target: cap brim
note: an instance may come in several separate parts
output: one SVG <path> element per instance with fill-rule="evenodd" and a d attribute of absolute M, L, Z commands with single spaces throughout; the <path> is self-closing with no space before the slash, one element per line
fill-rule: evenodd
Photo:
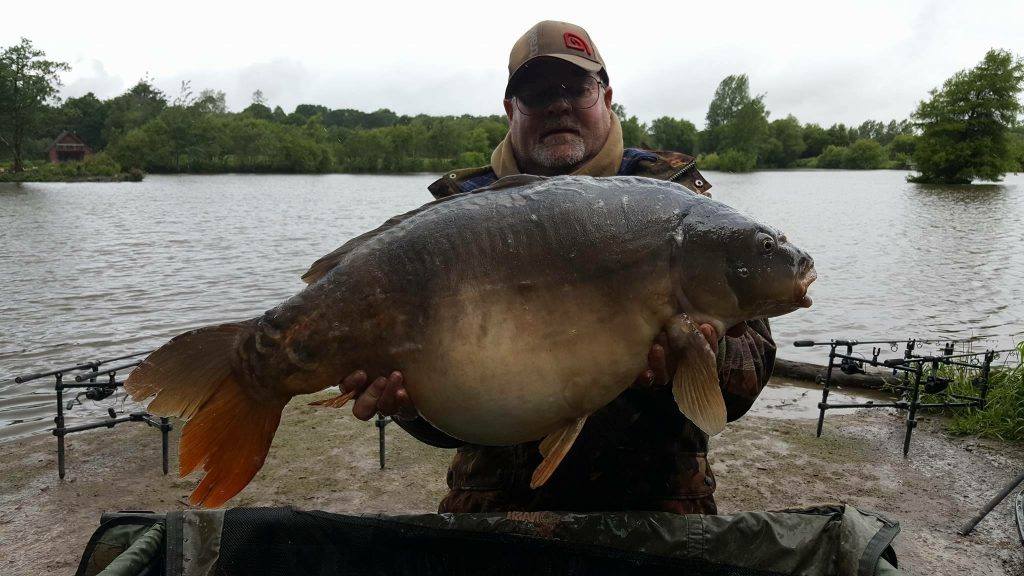
<path fill-rule="evenodd" d="M 556 58 L 571 63 L 584 70 L 590 72 L 598 72 L 603 70 L 603 66 L 599 63 L 588 59 L 572 55 L 564 54 L 546 54 L 533 57 L 523 63 L 510 77 L 506 85 L 505 96 L 506 98 L 510 97 L 511 89 L 524 70 L 530 63 L 543 58 Z M 607 73 L 602 74 L 606 83 L 607 81 Z"/>

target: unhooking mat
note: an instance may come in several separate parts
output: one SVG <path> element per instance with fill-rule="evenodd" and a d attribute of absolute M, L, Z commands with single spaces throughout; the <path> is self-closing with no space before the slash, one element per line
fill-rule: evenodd
<path fill-rule="evenodd" d="M 662 575 L 897 575 L 896 560 L 890 544 L 900 530 L 898 524 L 878 514 L 862 512 L 848 505 L 830 505 L 776 512 L 751 512 L 718 516 L 636 512 L 590 514 L 545 512 L 488 514 L 346 515 L 282 508 L 239 508 L 226 510 L 173 512 L 165 514 L 127 513 L 108 515 L 88 544 L 76 575 L 133 576 L 266 575 L 487 575 L 524 574 L 530 576 L 600 574 L 657 576 Z"/>

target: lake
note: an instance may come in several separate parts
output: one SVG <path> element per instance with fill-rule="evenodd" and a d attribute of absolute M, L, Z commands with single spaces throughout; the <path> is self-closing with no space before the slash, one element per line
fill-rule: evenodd
<path fill-rule="evenodd" d="M 189 328 L 254 317 L 303 288 L 300 276 L 312 262 L 349 239 L 431 199 L 424 187 L 437 176 L 279 175 L 222 175 L 214 176 L 148 176 L 142 183 L 0 184 L 0 441 L 46 431 L 54 422 L 53 378 L 17 385 L 14 376 L 152 349 Z M 745 174 L 706 173 L 715 198 L 778 228 L 815 258 L 819 278 L 810 290 L 815 306 L 772 321 L 780 358 L 825 363 L 827 348 L 797 349 L 791 343 L 797 339 L 973 338 L 979 348 L 1006 348 L 1024 337 L 1024 175 L 1010 175 L 1000 184 L 949 187 L 908 184 L 900 171 L 780 171 Z M 128 411 L 142 408 L 121 396 L 73 408 L 67 425 L 93 420 L 112 408 Z"/>

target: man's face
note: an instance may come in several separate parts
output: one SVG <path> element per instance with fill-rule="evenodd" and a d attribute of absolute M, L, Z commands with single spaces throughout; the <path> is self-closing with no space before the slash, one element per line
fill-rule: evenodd
<path fill-rule="evenodd" d="M 603 146 L 610 132 L 612 92 L 611 88 L 598 86 L 597 103 L 586 109 L 575 108 L 566 98 L 554 98 L 545 106 L 529 110 L 529 115 L 522 113 L 522 102 L 516 103 L 516 95 L 535 94 L 557 94 L 562 84 L 578 84 L 586 78 L 595 76 L 572 64 L 556 58 L 540 58 L 530 63 L 528 68 L 521 71 L 512 93 L 513 97 L 504 101 L 505 110 L 510 122 L 510 136 L 517 163 L 521 171 L 528 174 L 547 175 L 568 174 L 595 156 Z"/>

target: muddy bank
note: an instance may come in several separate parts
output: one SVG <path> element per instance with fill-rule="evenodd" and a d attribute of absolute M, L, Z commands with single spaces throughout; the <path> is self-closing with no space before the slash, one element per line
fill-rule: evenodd
<path fill-rule="evenodd" d="M 722 511 L 767 510 L 836 501 L 887 514 L 903 525 L 895 546 L 902 565 L 915 574 L 1024 574 L 1024 553 L 1013 523 L 1010 497 L 996 508 L 968 538 L 957 535 L 955 530 L 978 511 L 990 497 L 1024 469 L 1024 448 L 969 438 L 949 438 L 939 431 L 940 421 L 926 418 L 915 433 L 909 459 L 902 459 L 903 416 L 887 410 L 829 413 L 822 438 L 814 438 L 816 390 L 785 386 L 766 390 L 753 413 L 737 422 L 712 441 L 712 460 L 719 483 L 718 498 Z M 186 509 L 188 494 L 198 482 L 198 474 L 184 479 L 161 475 L 159 432 L 134 424 L 68 436 L 67 479 L 57 480 L 54 437 L 41 436 L 0 444 L 0 570 L 0 574 L 73 574 L 81 553 L 102 512 L 127 509 L 164 511 Z M 266 463 L 251 485 L 230 503 L 235 506 L 292 506 L 342 513 L 380 512 L 393 513 L 431 512 L 445 490 L 444 477 L 450 452 L 422 445 L 393 425 L 387 427 L 387 468 L 379 470 L 377 431 L 373 424 L 356 421 L 347 410 L 317 409 L 295 402 L 288 407 Z M 172 462 L 177 458 L 177 431 L 172 434 Z"/>

